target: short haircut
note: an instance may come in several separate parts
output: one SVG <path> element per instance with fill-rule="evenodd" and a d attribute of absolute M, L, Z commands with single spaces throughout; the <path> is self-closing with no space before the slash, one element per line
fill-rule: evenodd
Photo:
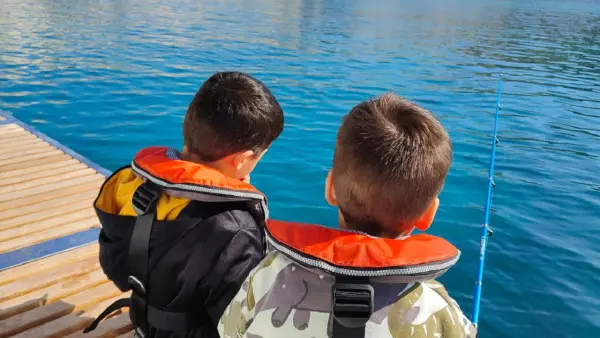
<path fill-rule="evenodd" d="M 340 211 L 348 227 L 375 236 L 394 237 L 411 228 L 418 219 L 423 215 L 442 189 L 448 171 L 452 160 L 452 148 L 449 136 L 439 121 L 427 110 L 395 94 L 388 93 L 381 96 L 359 104 L 346 115 L 338 132 L 333 165 L 333 183 Z"/>
<path fill-rule="evenodd" d="M 212 75 L 201 87 L 193 99 L 187 111 L 183 126 L 183 132 L 184 142 L 190 152 L 198 156 L 202 161 L 215 161 L 240 151 L 252 150 L 257 154 L 267 149 L 283 130 L 283 112 L 279 104 L 268 88 L 261 82 L 248 74 L 240 72 L 219 72 Z"/>

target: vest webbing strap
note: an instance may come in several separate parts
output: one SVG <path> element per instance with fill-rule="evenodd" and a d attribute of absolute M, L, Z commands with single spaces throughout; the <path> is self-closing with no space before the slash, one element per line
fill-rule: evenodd
<path fill-rule="evenodd" d="M 130 316 L 134 324 L 140 328 L 143 332 L 148 333 L 149 329 L 148 320 L 148 304 L 149 282 L 148 274 L 149 262 L 150 237 L 152 232 L 152 228 L 156 217 L 156 205 L 160 196 L 160 188 L 148 182 L 137 187 L 132 199 L 132 203 L 135 210 L 138 215 L 136 219 L 135 224 L 130 243 L 128 262 L 130 275 L 128 281 L 132 288 L 131 305 L 132 307 Z"/>
<path fill-rule="evenodd" d="M 136 292 L 145 294 L 148 281 L 149 248 L 151 232 L 155 217 L 155 211 L 149 212 L 151 213 L 141 215 L 137 217 L 130 243 L 129 258 L 128 260 L 130 276 L 139 280 L 142 284 L 142 290 L 136 290 Z"/>
<path fill-rule="evenodd" d="M 336 277 L 336 282 L 333 287 L 332 294 L 333 309 L 332 313 L 334 317 L 332 331 L 332 338 L 365 338 L 365 333 L 366 325 L 373 311 L 374 305 L 374 289 L 369 283 L 368 278 L 348 277 Z"/>
<path fill-rule="evenodd" d="M 139 186 L 134 193 L 132 200 L 133 207 L 138 215 L 136 219 L 130 243 L 128 262 L 130 275 L 128 281 L 132 289 L 132 295 L 130 299 L 121 299 L 114 302 L 85 329 L 84 334 L 95 329 L 99 322 L 113 312 L 123 307 L 131 307 L 130 315 L 132 322 L 144 332 L 148 332 L 148 305 L 147 301 L 148 285 L 148 275 L 149 255 L 150 237 L 155 219 L 156 209 L 156 204 L 160 196 L 160 188 L 150 183 L 146 182 Z"/>
<path fill-rule="evenodd" d="M 333 327 L 333 333 L 332 338 L 364 338 L 365 334 L 366 324 L 356 328 L 352 328 L 346 327 L 341 324 L 336 320 L 334 318 Z"/>
<path fill-rule="evenodd" d="M 129 298 L 123 298 L 117 300 L 107 307 L 90 325 L 83 330 L 83 333 L 87 333 L 96 329 L 97 326 L 102 320 L 115 311 L 120 309 L 124 307 L 130 307 L 131 302 Z"/>

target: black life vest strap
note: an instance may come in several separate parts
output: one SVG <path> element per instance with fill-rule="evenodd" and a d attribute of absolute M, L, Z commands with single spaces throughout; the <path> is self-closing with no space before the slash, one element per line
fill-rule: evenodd
<path fill-rule="evenodd" d="M 107 307 L 90 325 L 83 330 L 83 333 L 87 333 L 95 329 L 100 322 L 109 315 L 113 312 L 120 309 L 124 307 L 130 307 L 131 301 L 129 298 L 123 298 L 117 300 Z"/>
<path fill-rule="evenodd" d="M 369 278 L 351 277 L 336 277 L 336 281 L 332 289 L 332 301 L 333 327 L 332 338 L 364 338 L 365 334 L 366 324 L 374 310 L 374 289 L 369 283 Z"/>
<path fill-rule="evenodd" d="M 138 215 L 135 224 L 130 243 L 128 262 L 129 268 L 129 274 L 128 281 L 132 289 L 130 317 L 133 323 L 145 333 L 149 333 L 148 316 L 148 303 L 149 281 L 148 277 L 150 238 L 152 232 L 152 228 L 156 218 L 156 205 L 160 197 L 161 192 L 159 187 L 149 182 L 145 182 L 139 186 L 133 194 L 132 203 L 134 209 Z"/>
<path fill-rule="evenodd" d="M 139 304 L 146 307 L 147 311 L 147 321 L 151 327 L 162 331 L 177 332 L 185 332 L 188 328 L 196 326 L 197 319 L 189 318 L 189 313 L 185 312 L 174 312 L 161 309 L 145 304 Z M 131 308 L 132 304 L 132 300 L 129 298 L 122 298 L 114 302 L 105 309 L 88 327 L 84 329 L 83 333 L 87 333 L 95 330 L 99 323 L 109 315 L 118 310 L 126 307 Z"/>
<path fill-rule="evenodd" d="M 136 219 L 132 236 L 130 240 L 130 245 L 128 261 L 129 269 L 129 274 L 128 281 L 132 289 L 132 294 L 130 299 L 122 299 L 118 300 L 112 304 L 85 329 L 84 333 L 92 331 L 98 324 L 103 319 L 111 313 L 123 307 L 131 307 L 130 317 L 134 325 L 141 329 L 142 332 L 148 333 L 148 306 L 147 302 L 148 284 L 149 251 L 150 241 L 150 237 L 156 216 L 156 204 L 160 197 L 161 191 L 159 187 L 149 182 L 145 182 L 138 187 L 133 195 L 132 201 L 133 207 L 138 215 Z"/>

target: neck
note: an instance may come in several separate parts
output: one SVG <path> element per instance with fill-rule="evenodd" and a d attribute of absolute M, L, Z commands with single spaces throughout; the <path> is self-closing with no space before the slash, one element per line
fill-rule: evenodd
<path fill-rule="evenodd" d="M 373 234 L 366 232 L 368 235 L 381 238 L 399 239 L 403 239 L 409 237 L 414 229 L 414 226 L 407 229 L 403 230 L 399 232 L 391 230 L 387 231 L 383 231 Z M 345 230 L 359 230 L 360 227 L 353 226 L 348 224 L 344 218 L 341 212 L 338 212 L 338 228 Z"/>
<path fill-rule="evenodd" d="M 181 160 L 189 162 L 197 163 L 211 168 L 215 169 L 228 176 L 230 176 L 227 167 L 222 160 L 218 160 L 209 162 L 208 161 L 204 161 L 197 155 L 189 152 L 185 146 L 180 154 Z"/>

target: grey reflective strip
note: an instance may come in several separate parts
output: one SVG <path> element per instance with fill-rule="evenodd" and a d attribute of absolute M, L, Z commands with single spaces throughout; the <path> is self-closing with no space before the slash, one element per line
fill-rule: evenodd
<path fill-rule="evenodd" d="M 128 278 L 128 282 L 131 284 L 133 284 L 135 283 L 141 290 L 145 295 L 146 291 L 145 288 L 143 284 L 140 280 L 135 277 L 130 275 Z"/>
<path fill-rule="evenodd" d="M 168 182 L 153 176 L 135 164 L 135 161 L 132 161 L 131 166 L 134 172 L 141 177 L 169 191 L 169 195 L 203 201 L 236 201 L 255 200 L 260 201 L 262 207 L 265 215 L 265 219 L 268 219 L 268 210 L 265 197 L 259 193 L 241 191 L 224 189 L 213 187 L 185 184 L 177 184 Z M 210 199 L 205 198 L 207 194 L 210 195 Z M 182 194 L 178 193 L 179 190 Z"/>
<path fill-rule="evenodd" d="M 264 200 L 264 195 L 257 193 L 232 190 L 222 189 L 214 187 L 202 186 L 188 184 L 170 183 L 151 175 L 141 168 L 136 165 L 135 162 L 132 162 L 132 168 L 136 174 L 145 178 L 163 188 L 169 189 L 170 188 L 193 192 L 222 195 L 247 199 Z"/>
<path fill-rule="evenodd" d="M 177 160 L 181 160 L 181 159 L 178 153 L 175 149 L 171 148 L 168 148 L 166 151 L 166 156 L 171 159 Z"/>
<path fill-rule="evenodd" d="M 457 255 L 451 259 L 443 262 L 425 264 L 418 266 L 402 268 L 385 269 L 377 270 L 367 270 L 337 267 L 318 259 L 313 258 L 309 258 L 300 254 L 284 245 L 277 242 L 267 230 L 267 240 L 270 245 L 287 256 L 305 265 L 318 268 L 333 274 L 362 277 L 404 276 L 418 276 L 423 279 L 429 275 L 436 276 L 441 272 L 446 270 L 453 266 L 458 260 L 461 254 L 459 250 Z"/>

